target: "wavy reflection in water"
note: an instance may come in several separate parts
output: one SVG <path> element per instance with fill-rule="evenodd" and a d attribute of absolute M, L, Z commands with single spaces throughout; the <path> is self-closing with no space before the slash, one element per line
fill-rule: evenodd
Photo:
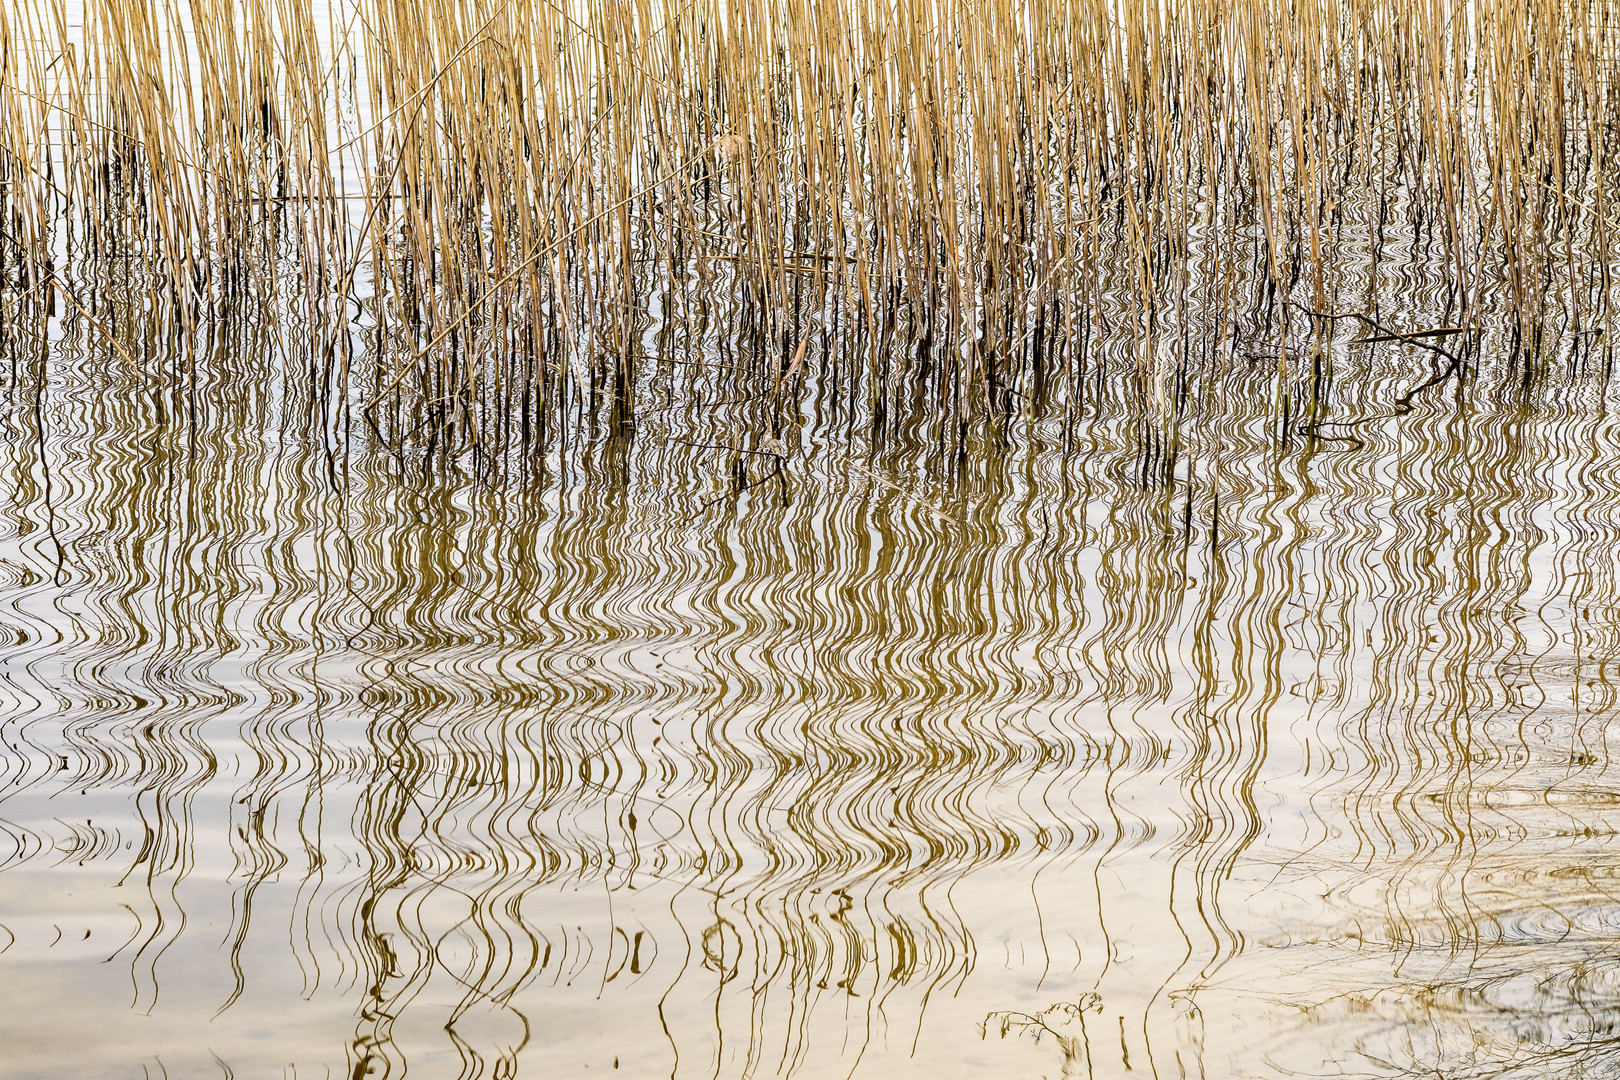
<path fill-rule="evenodd" d="M 14 502 L 0 521 L 4 719 L 0 723 L 0 997 L 8 1022 L 6 1075 L 229 1074 L 506 1076 L 592 1070 L 679 1076 L 1017 1075 L 1158 1076 L 1604 1074 L 1620 1001 L 1610 953 L 1620 920 L 1609 859 L 1617 790 L 1609 773 L 1620 446 L 1604 380 L 1576 364 L 1525 365 L 1485 310 L 1464 372 L 1414 396 L 1433 353 L 1319 316 L 1289 323 L 1290 367 L 1268 360 L 1263 311 L 1195 287 L 1183 309 L 1192 331 L 1143 339 L 1125 307 L 1070 357 L 1084 377 L 955 414 L 883 371 L 884 340 L 830 335 L 815 348 L 871 349 L 870 365 L 811 366 L 787 428 L 758 424 L 758 380 L 730 369 L 725 297 L 681 339 L 655 324 L 628 420 L 567 401 L 522 452 L 484 461 L 411 458 L 332 438 L 332 421 L 296 391 L 294 329 L 242 316 L 120 356 L 68 315 L 10 339 L 3 469 Z M 1446 292 L 1396 235 L 1382 285 L 1413 305 L 1401 325 L 1443 325 Z"/>

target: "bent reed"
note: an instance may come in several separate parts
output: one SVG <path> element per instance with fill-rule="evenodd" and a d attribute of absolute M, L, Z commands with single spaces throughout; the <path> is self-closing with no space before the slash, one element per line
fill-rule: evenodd
<path fill-rule="evenodd" d="M 1178 0 L 1145 6 L 1108 0 L 828 0 L 333 0 L 45 0 L 0 8 L 0 217 L 8 319 L 17 327 L 53 313 L 88 324 L 123 359 L 153 347 L 132 335 L 132 311 L 192 334 L 225 313 L 251 312 L 302 358 L 323 402 L 389 440 L 435 431 L 466 445 L 501 441 L 563 399 L 622 410 L 668 326 L 700 318 L 706 298 L 734 289 L 733 331 L 748 344 L 732 359 L 773 402 L 796 380 L 848 366 L 885 381 L 909 371 L 937 410 L 1034 408 L 1055 387 L 1084 381 L 1090 339 L 1104 327 L 1139 342 L 1143 370 L 1225 362 L 1256 315 L 1280 342 L 1270 353 L 1284 380 L 1322 363 L 1310 335 L 1357 333 L 1424 347 L 1466 369 L 1480 326 L 1498 326 L 1528 371 L 1552 325 L 1596 343 L 1609 317 L 1620 5 L 1616 0 Z M 1358 292 L 1371 264 L 1414 255 L 1439 268 L 1443 327 L 1402 325 Z M 882 351 L 848 347 L 849 335 L 885 342 Z"/>

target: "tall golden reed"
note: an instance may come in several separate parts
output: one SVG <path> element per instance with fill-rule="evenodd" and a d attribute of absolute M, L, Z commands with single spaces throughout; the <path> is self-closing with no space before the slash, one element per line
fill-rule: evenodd
<path fill-rule="evenodd" d="M 1486 288 L 1508 288 L 1529 333 L 1553 274 L 1592 320 L 1607 319 L 1620 0 L 1180 0 L 1146 5 L 1100 0 L 373 0 L 83 0 L 0 6 L 0 241 L 17 287 L 95 309 L 65 278 L 72 265 L 90 282 L 114 266 L 145 303 L 191 326 L 224 304 L 255 304 L 272 320 L 296 315 L 316 379 L 352 390 L 355 326 L 373 343 L 363 394 L 371 407 L 409 392 L 434 401 L 511 397 L 517 369 L 490 352 L 528 350 L 524 377 L 568 376 L 577 359 L 545 343 L 588 337 L 592 387 L 622 385 L 640 354 L 638 275 L 650 267 L 701 290 L 721 264 L 745 282 L 766 369 L 778 380 L 802 366 L 809 334 L 836 309 L 876 329 L 895 323 L 957 371 L 950 392 L 1000 386 L 1046 342 L 1066 339 L 1107 283 L 1129 283 L 1144 336 L 1186 303 L 1193 247 L 1214 254 L 1213 281 L 1258 280 L 1301 309 L 1333 307 L 1333 267 L 1349 231 L 1380 237 L 1393 211 L 1448 259 L 1459 324 Z"/>

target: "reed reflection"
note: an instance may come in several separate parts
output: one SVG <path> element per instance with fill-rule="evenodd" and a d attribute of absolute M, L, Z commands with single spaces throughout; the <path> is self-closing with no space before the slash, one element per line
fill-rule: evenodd
<path fill-rule="evenodd" d="M 687 1077 L 1017 1071 L 1091 1077 L 1317 1075 L 1330 1062 L 1369 1076 L 1601 1067 L 1612 1026 L 1609 734 L 1615 591 L 1616 428 L 1599 372 L 1532 362 L 1508 346 L 1517 312 L 1487 310 L 1453 379 L 1414 396 L 1433 352 L 1319 316 L 1289 323 L 1291 369 L 1212 351 L 1235 312 L 1246 343 L 1271 341 L 1261 291 L 1189 302 L 1183 330 L 1143 342 L 1127 321 L 1088 339 L 1084 374 L 967 414 L 826 357 L 903 344 L 829 333 L 778 399 L 726 358 L 741 301 L 723 292 L 647 361 L 617 400 L 564 399 L 544 428 L 478 458 L 347 434 L 276 365 L 300 365 L 295 333 L 242 315 L 167 344 L 123 297 L 85 298 L 127 313 L 119 346 L 69 312 L 10 338 L 3 472 L 15 500 L 0 524 L 5 663 L 1 1000 L 21 1031 L 9 1071 L 60 1067 L 60 1014 L 89 1016 L 103 1033 L 69 1071 L 295 1068 L 300 1074 L 506 1076 L 579 1067 Z M 1406 325 L 1441 324 L 1448 303 L 1434 267 L 1414 254 L 1381 285 L 1409 302 Z"/>

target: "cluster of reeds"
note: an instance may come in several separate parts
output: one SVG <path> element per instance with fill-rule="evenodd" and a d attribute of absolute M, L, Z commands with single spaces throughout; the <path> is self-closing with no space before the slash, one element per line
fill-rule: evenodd
<path fill-rule="evenodd" d="M 879 335 L 920 372 L 939 407 L 1038 398 L 1043 385 L 1078 372 L 1097 321 L 1131 324 L 1141 339 L 1187 322 L 1188 305 L 1215 312 L 1259 304 L 1280 326 L 1359 306 L 1338 267 L 1382 259 L 1394 233 L 1445 265 L 1451 323 L 1468 327 L 1487 296 L 1527 341 L 1553 313 L 1575 312 L 1593 329 L 1607 320 L 1620 2 L 1604 0 L 1177 0 L 1153 6 L 1102 0 L 835 0 L 334 0 L 43 0 L 0 8 L 0 232 L 11 319 L 61 303 L 129 355 L 128 311 L 159 312 L 183 330 L 228 311 L 265 319 L 329 399 L 385 435 L 450 428 L 474 442 L 567 396 L 623 404 L 648 356 L 649 327 L 679 324 L 719 290 L 735 290 L 741 365 L 778 393 L 784 380 L 858 361 L 841 334 Z"/>

